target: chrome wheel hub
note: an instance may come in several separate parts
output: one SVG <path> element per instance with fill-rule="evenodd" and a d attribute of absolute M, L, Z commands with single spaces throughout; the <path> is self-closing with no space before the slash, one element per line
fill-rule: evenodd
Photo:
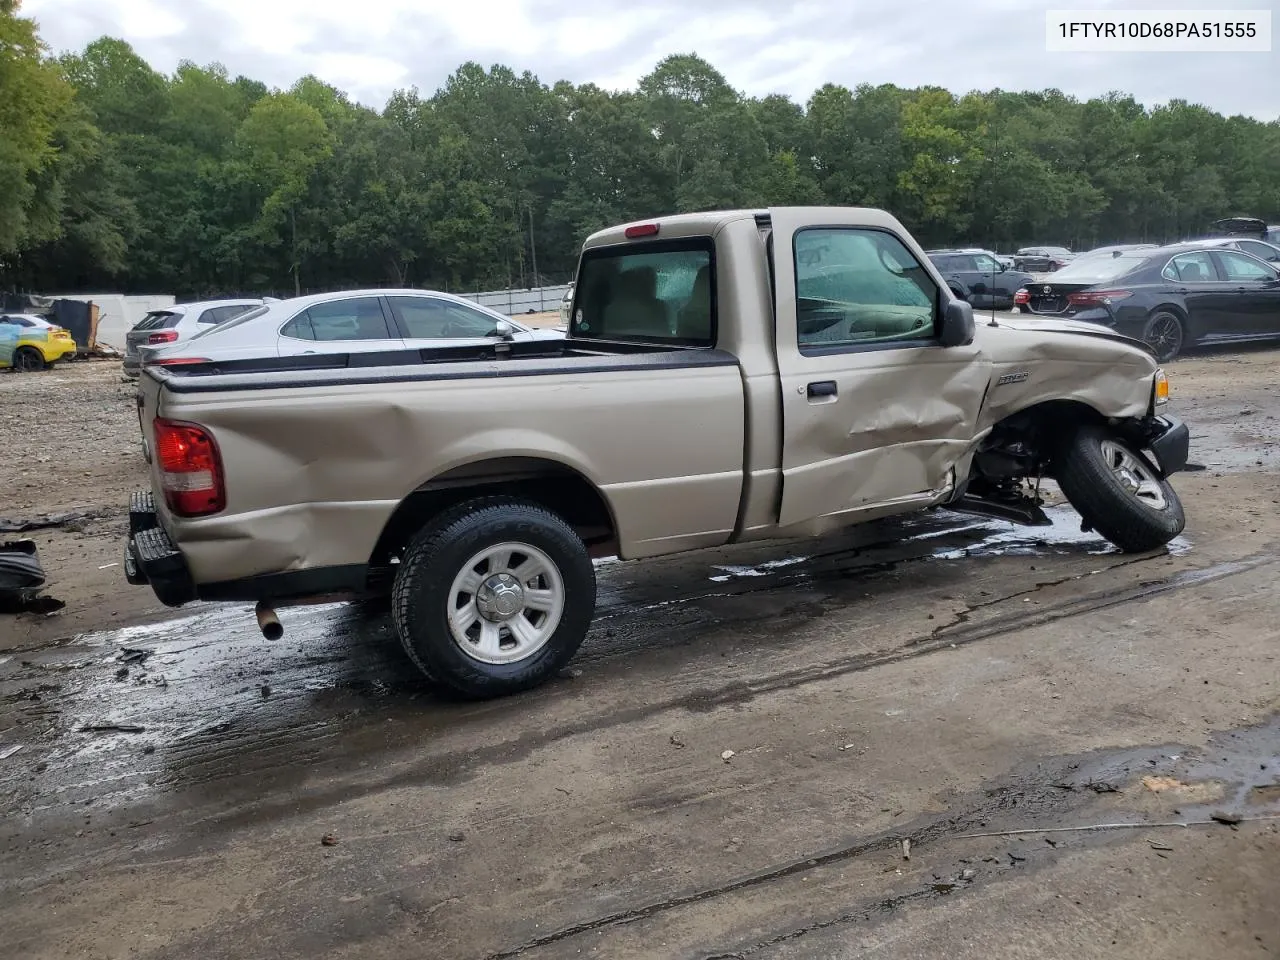
<path fill-rule="evenodd" d="M 486 579 L 479 587 L 476 594 L 476 607 L 481 616 L 492 622 L 505 622 L 524 609 L 524 589 L 509 573 L 500 573 Z"/>
<path fill-rule="evenodd" d="M 1165 510 L 1167 503 L 1159 477 L 1139 458 L 1118 442 L 1106 439 L 1101 445 L 1101 451 L 1107 466 L 1127 493 L 1153 510 Z"/>
<path fill-rule="evenodd" d="M 455 577 L 449 591 L 447 612 L 449 629 L 454 641 L 466 655 L 479 662 L 494 665 L 514 663 L 534 655 L 550 641 L 558 626 L 565 609 L 566 595 L 565 585 L 557 564 L 546 552 L 529 544 L 514 542 L 503 542 L 481 550 L 469 559 Z"/>

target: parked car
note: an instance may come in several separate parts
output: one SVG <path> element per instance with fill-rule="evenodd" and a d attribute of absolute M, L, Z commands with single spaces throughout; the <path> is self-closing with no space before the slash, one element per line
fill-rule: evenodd
<path fill-rule="evenodd" d="M 559 306 L 559 313 L 561 324 L 566 330 L 570 322 L 570 316 L 572 308 L 574 285 L 572 281 L 568 286 Z"/>
<path fill-rule="evenodd" d="M 563 331 L 530 328 L 500 313 L 459 296 L 434 291 L 370 289 L 319 294 L 269 302 L 200 333 L 186 341 L 156 349 L 146 358 L 143 366 L 323 354 L 339 355 L 412 349 L 491 345 L 497 339 L 508 337 L 514 342 L 564 339 Z"/>
<path fill-rule="evenodd" d="M 1159 245 L 1154 243 L 1141 243 L 1137 244 L 1126 244 L 1102 246 L 1076 255 L 1072 262 L 1082 259 L 1100 256 L 1116 256 L 1137 250 L 1156 249 Z"/>
<path fill-rule="evenodd" d="M 32 372 L 46 369 L 61 360 L 73 358 L 77 351 L 77 345 L 69 331 L 38 314 L 0 314 L 0 369 L 11 368 L 17 371 Z"/>
<path fill-rule="evenodd" d="M 1045 247 L 1029 247 L 1019 249 L 1014 257 L 1014 269 L 1025 272 L 1039 274 L 1053 272 L 1063 268 L 1074 259 L 1075 255 L 1068 248 L 1049 246 Z"/>
<path fill-rule="evenodd" d="M 1187 244 L 1206 247 L 1235 249 L 1253 256 L 1266 262 L 1274 264 L 1280 263 L 1280 246 L 1265 241 L 1247 238 L 1216 238 L 1188 241 Z"/>
<path fill-rule="evenodd" d="M 597 591 L 592 556 L 644 558 L 767 538 L 815 535 L 881 517 L 942 506 L 1031 523 L 1049 523 L 1027 481 L 1052 476 L 1089 526 L 1128 552 L 1153 550 L 1180 534 L 1186 520 L 1168 476 L 1186 466 L 1188 430 L 1165 412 L 1169 383 L 1145 346 L 1089 325 L 1037 319 L 975 324 L 972 306 L 949 296 L 943 277 L 897 219 L 882 211 L 839 208 L 778 208 L 678 215 L 604 229 L 587 238 L 580 259 L 568 338 L 384 353 L 358 365 L 310 355 L 144 368 L 137 396 L 152 488 L 133 499 L 123 567 L 130 583 L 149 585 L 168 606 L 203 600 L 255 602 L 264 635 L 282 635 L 276 608 L 321 597 L 390 595 L 394 626 L 411 660 L 440 684 L 471 697 L 489 697 L 539 685 L 574 657 L 593 617 Z M 414 317 L 424 294 L 364 294 L 372 327 Z M 322 323 L 310 313 L 350 301 L 275 304 L 241 327 Z"/>
<path fill-rule="evenodd" d="M 179 304 L 148 312 L 126 335 L 126 347 L 122 372 L 129 377 L 137 377 L 144 356 L 155 349 L 179 343 L 263 304 L 265 299 L 228 299 Z"/>
<path fill-rule="evenodd" d="M 989 253 L 953 251 L 929 251 L 929 258 L 943 276 L 949 289 L 959 299 L 966 300 L 977 309 L 1007 309 L 1013 306 L 1016 292 L 1033 279 L 1030 274 L 1006 268 Z"/>
<path fill-rule="evenodd" d="M 1280 338 L 1280 274 L 1274 266 L 1239 250 L 1185 243 L 1148 250 L 1133 251 L 1118 257 L 1080 259 L 1044 282 L 1030 286 L 1029 306 L 1032 313 L 1103 325 L 1149 344 L 1160 362 L 1168 362 L 1192 345 Z"/>
<path fill-rule="evenodd" d="M 1211 225 L 1210 238 L 1239 237 L 1249 237 L 1280 245 L 1280 225 L 1269 225 L 1259 218 L 1245 217 L 1231 217 L 1216 221 Z"/>

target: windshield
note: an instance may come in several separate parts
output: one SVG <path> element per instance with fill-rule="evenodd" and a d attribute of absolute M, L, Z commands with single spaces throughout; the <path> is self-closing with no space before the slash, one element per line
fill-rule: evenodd
<path fill-rule="evenodd" d="M 570 332 L 573 337 L 613 340 L 638 340 L 689 346 L 708 346 L 714 343 L 714 321 L 712 239 L 704 237 L 616 248 L 600 248 L 585 253 L 578 279 Z"/>
<path fill-rule="evenodd" d="M 1093 257 L 1075 261 L 1059 270 L 1049 278 L 1050 282 L 1094 283 L 1110 280 L 1128 274 L 1149 261 L 1149 257 L 1137 255 L 1124 255 L 1116 257 Z"/>

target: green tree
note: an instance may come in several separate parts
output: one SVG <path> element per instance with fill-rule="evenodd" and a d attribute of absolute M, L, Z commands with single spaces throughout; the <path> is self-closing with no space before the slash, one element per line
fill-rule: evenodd
<path fill-rule="evenodd" d="M 74 93 L 71 87 L 64 81 L 58 69 L 44 58 L 45 49 L 37 35 L 35 21 L 18 16 L 18 0 L 0 0 L 0 257 L 15 253 L 25 245 L 51 240 L 61 231 L 58 197 L 47 188 L 50 180 L 39 176 L 56 160 L 57 148 L 54 136 Z"/>

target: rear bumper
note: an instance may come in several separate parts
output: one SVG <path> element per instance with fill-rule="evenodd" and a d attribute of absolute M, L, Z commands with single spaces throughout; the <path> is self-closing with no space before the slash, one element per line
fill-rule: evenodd
<path fill-rule="evenodd" d="M 131 496 L 129 511 L 129 532 L 124 549 L 125 578 L 133 585 L 149 586 L 165 606 L 176 607 L 195 601 L 266 602 L 281 604 L 327 599 L 348 599 L 381 592 L 370 584 L 370 570 L 368 564 L 322 567 L 263 574 L 227 581 L 196 583 L 186 559 L 160 523 L 152 493 L 140 490 Z"/>
<path fill-rule="evenodd" d="M 160 524 L 151 492 L 135 492 L 131 498 L 129 512 L 129 532 L 125 548 L 124 564 L 127 581 L 135 585 L 149 585 L 159 600 L 167 606 L 176 607 L 197 599 L 197 592 L 185 559 Z"/>

